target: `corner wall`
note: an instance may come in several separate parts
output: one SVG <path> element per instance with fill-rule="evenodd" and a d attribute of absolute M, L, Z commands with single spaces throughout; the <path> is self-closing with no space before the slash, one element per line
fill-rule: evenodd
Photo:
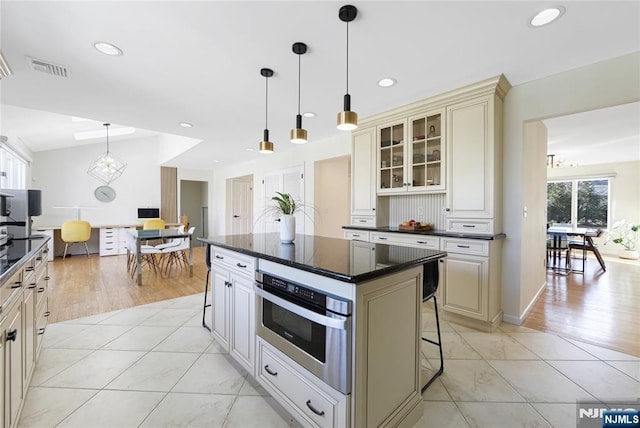
<path fill-rule="evenodd" d="M 531 196 L 527 194 L 527 183 L 538 180 L 535 169 L 524 167 L 531 160 L 526 157 L 523 126 L 525 122 L 628 103 L 640 100 L 640 52 L 635 52 L 624 56 L 593 64 L 513 87 L 506 95 L 504 109 L 504 212 L 504 230 L 507 236 L 503 250 L 502 288 L 503 292 L 502 304 L 506 320 L 518 321 L 535 296 L 531 291 L 536 288 L 532 282 L 536 279 L 526 275 L 527 269 L 523 268 L 537 258 L 536 250 L 530 244 L 529 240 L 544 240 L 544 235 L 535 231 L 535 226 L 522 219 L 523 206 L 534 206 Z"/>

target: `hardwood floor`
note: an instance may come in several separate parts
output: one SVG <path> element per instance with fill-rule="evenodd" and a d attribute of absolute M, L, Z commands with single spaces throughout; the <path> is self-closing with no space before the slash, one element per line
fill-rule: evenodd
<path fill-rule="evenodd" d="M 204 287 L 207 269 L 205 263 L 205 247 L 195 247 L 194 252 L 194 262 L 193 277 L 189 277 L 188 269 L 172 269 L 170 276 L 155 274 L 146 266 L 143 270 L 143 284 L 139 287 L 134 280 L 128 276 L 126 266 L 126 255 L 102 257 L 92 253 L 89 258 L 83 255 L 75 255 L 64 260 L 57 258 L 49 264 L 49 309 L 51 313 L 49 322 L 57 322 L 179 297 L 204 292 Z"/>
<path fill-rule="evenodd" d="M 640 261 L 626 261 L 616 258 L 606 258 L 607 272 L 602 271 L 596 259 L 588 258 L 586 272 L 582 274 L 573 273 L 565 276 L 548 273 L 546 287 L 522 326 L 539 330 L 551 332 L 640 357 Z"/>
<path fill-rule="evenodd" d="M 553 332 L 565 336 L 634 355 L 640 356 L 640 262 L 623 262 L 618 259 L 607 258 L 607 272 L 603 272 L 595 259 L 588 259 L 586 274 L 572 274 L 565 276 L 549 274 L 547 287 L 534 306 L 523 326 L 543 331 Z M 50 322 L 57 322 L 203 292 L 206 273 L 204 258 L 204 247 L 196 247 L 194 251 L 194 275 L 190 278 L 187 271 L 173 272 L 169 278 L 163 275 L 155 276 L 148 268 L 143 271 L 143 286 L 138 286 L 126 273 L 126 256 L 101 257 L 97 255 L 68 257 L 64 262 L 59 258 L 49 264 L 49 298 Z"/>

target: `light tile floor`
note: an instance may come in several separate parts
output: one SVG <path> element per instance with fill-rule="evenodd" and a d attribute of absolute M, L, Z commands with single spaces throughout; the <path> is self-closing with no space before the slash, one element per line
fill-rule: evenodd
<path fill-rule="evenodd" d="M 202 294 L 175 299 L 50 325 L 46 329 L 43 347 L 23 408 L 19 427 L 218 427 L 287 427 L 298 425 L 247 373 L 230 359 L 201 325 Z M 637 400 L 640 395 L 640 358 L 530 329 L 504 324 L 493 335 L 446 322 L 441 323 L 445 353 L 445 371 L 424 394 L 424 412 L 416 427 L 576 427 L 576 400 Z M 423 371 L 425 376 L 439 364 L 436 348 L 423 341 Z M 425 305 L 423 320 L 423 334 L 435 338 L 435 324 L 432 311 Z"/>

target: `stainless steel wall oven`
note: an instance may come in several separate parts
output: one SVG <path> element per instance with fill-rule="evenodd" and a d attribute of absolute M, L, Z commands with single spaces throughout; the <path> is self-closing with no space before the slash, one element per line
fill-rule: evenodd
<path fill-rule="evenodd" d="M 344 298 L 325 293 L 311 286 L 299 284 L 288 279 L 278 277 L 268 273 L 258 271 L 256 275 L 257 315 L 257 334 L 285 354 L 336 390 L 346 394 L 351 393 L 352 302 Z"/>

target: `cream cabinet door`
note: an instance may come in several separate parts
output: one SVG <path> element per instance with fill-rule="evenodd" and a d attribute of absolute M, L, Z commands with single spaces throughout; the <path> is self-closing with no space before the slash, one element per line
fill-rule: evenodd
<path fill-rule="evenodd" d="M 231 329 L 230 352 L 238 362 L 239 362 L 251 373 L 253 373 L 254 360 L 255 320 L 255 295 L 253 289 L 253 283 L 250 278 L 237 275 L 232 275 L 231 280 L 232 285 L 231 288 L 232 301 L 231 308 L 232 312 Z"/>
<path fill-rule="evenodd" d="M 352 148 L 352 169 L 351 173 L 352 179 L 351 215 L 355 216 L 371 216 L 375 215 L 376 203 L 376 194 L 375 185 L 376 181 L 375 166 L 376 153 L 375 146 L 375 128 L 367 128 L 353 133 Z"/>
<path fill-rule="evenodd" d="M 489 96 L 470 101 L 452 105 L 447 108 L 446 117 L 448 125 L 448 182 L 447 205 L 449 217 L 460 218 L 493 218 L 493 205 L 494 161 L 494 132 L 488 121 L 493 121 L 493 115 L 491 111 L 492 102 Z"/>
<path fill-rule="evenodd" d="M 444 263 L 444 273 L 445 283 L 442 290 L 443 298 L 443 306 L 447 311 L 482 320 L 488 320 L 488 275 L 489 261 L 488 257 L 449 253 Z"/>
<path fill-rule="evenodd" d="M 231 285 L 229 272 L 225 269 L 212 265 L 211 271 L 212 289 L 213 296 L 212 305 L 212 333 L 218 342 L 228 351 L 229 349 L 230 327 L 230 316 L 229 312 L 230 288 Z"/>

